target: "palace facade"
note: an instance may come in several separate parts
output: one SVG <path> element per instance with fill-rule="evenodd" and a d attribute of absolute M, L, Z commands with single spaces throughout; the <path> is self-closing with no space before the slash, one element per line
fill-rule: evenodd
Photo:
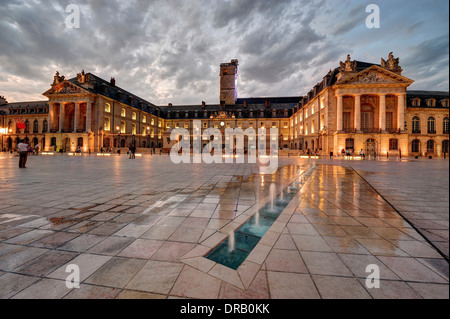
<path fill-rule="evenodd" d="M 237 82 L 239 63 L 235 60 L 220 65 L 220 96 L 217 104 L 179 105 L 155 105 L 117 86 L 113 77 L 110 82 L 83 71 L 73 78 L 67 80 L 57 72 L 50 89 L 43 94 L 49 101 L 8 103 L 4 97 L 0 98 L 0 125 L 2 129 L 2 149 L 15 150 L 20 139 L 24 139 L 34 144 L 40 144 L 41 149 L 68 152 L 80 148 L 85 152 L 97 152 L 103 149 L 119 150 L 135 144 L 142 153 L 154 148 L 167 148 L 170 128 L 185 128 L 193 135 L 193 120 L 201 121 L 202 129 L 217 128 L 222 131 L 226 128 L 279 128 L 278 148 L 296 154 L 309 151 L 322 155 L 341 154 L 343 150 L 356 154 L 362 149 L 368 156 L 443 156 L 449 152 L 449 92 L 407 90 L 414 81 L 402 75 L 403 71 L 399 64 L 399 60 L 390 53 L 387 60 L 381 59 L 381 64 L 376 64 L 352 60 L 350 56 L 336 68 L 330 71 L 305 96 L 239 98 Z M 202 145 L 211 142 L 207 138 Z M 19 128 L 21 122 L 24 128 Z"/>

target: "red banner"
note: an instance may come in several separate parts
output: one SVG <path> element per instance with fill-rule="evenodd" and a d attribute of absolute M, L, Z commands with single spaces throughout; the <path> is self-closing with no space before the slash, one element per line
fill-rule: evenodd
<path fill-rule="evenodd" d="M 22 118 L 16 118 L 15 121 L 18 129 L 24 129 L 26 128 L 26 124 L 24 122 Z"/>

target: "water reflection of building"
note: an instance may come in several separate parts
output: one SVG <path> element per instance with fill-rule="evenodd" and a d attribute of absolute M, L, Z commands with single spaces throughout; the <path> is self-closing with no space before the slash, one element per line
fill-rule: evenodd
<path fill-rule="evenodd" d="M 83 71 L 74 78 L 66 79 L 57 73 L 50 89 L 42 94 L 48 98 L 48 102 L 33 102 L 7 103 L 4 98 L 0 99 L 1 124 L 6 131 L 3 137 L 3 148 L 16 149 L 18 139 L 27 139 L 48 149 L 74 150 L 79 146 L 85 151 L 97 151 L 103 148 L 124 148 L 133 143 L 143 151 L 150 148 L 163 146 L 163 133 L 170 128 L 186 128 L 192 133 L 193 120 L 200 120 L 202 129 L 215 127 L 222 131 L 226 128 L 279 128 L 279 148 L 300 151 L 312 150 L 324 155 L 340 153 L 343 149 L 358 153 L 362 149 L 368 154 L 389 155 L 430 155 L 441 156 L 448 152 L 449 130 L 448 92 L 406 90 L 414 81 L 402 75 L 399 59 L 391 53 L 387 60 L 381 59 L 381 65 L 352 60 L 350 56 L 336 68 L 330 71 L 305 96 L 240 98 L 238 94 L 237 79 L 239 65 L 237 59 L 220 65 L 220 96 L 217 104 L 175 105 L 157 106 L 117 86 L 113 77 L 109 82 Z M 18 129 L 17 121 L 25 123 L 25 129 Z"/>

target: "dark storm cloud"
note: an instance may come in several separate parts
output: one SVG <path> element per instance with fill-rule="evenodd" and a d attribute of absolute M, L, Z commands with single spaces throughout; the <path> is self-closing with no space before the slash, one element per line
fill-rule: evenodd
<path fill-rule="evenodd" d="M 369 36 L 359 25 L 363 25 L 366 16 L 365 7 L 355 0 L 332 1 L 280 0 L 127 0 L 0 0 L 0 44 L 0 94 L 15 100 L 43 98 L 40 94 L 48 89 L 56 69 L 67 77 L 73 77 L 83 69 L 107 80 L 114 75 L 118 85 L 156 104 L 176 103 L 180 104 L 199 103 L 203 100 L 217 104 L 219 93 L 219 64 L 235 58 L 240 60 L 239 89 L 240 95 L 303 95 L 350 52 L 355 59 L 363 60 L 368 53 L 379 61 L 378 54 L 372 52 L 374 47 L 382 47 L 382 57 L 395 50 L 385 46 L 384 40 L 399 26 L 386 27 L 375 36 Z M 426 64 L 429 58 L 441 69 L 448 63 L 443 54 L 448 54 L 448 40 L 428 23 L 422 23 L 412 8 L 406 12 L 399 10 L 390 12 L 393 21 L 403 21 L 401 17 L 408 16 L 414 21 L 403 27 L 406 33 L 416 37 L 415 43 L 410 43 L 407 37 L 398 37 L 395 44 L 410 49 L 402 58 L 403 65 L 415 70 L 414 77 L 430 77 L 424 84 L 441 82 L 441 86 L 448 86 L 448 81 L 442 84 L 443 70 L 430 71 Z M 66 29 L 65 22 L 68 15 L 65 11 L 66 6 L 72 3 L 79 5 L 81 10 L 81 29 Z M 417 41 L 417 32 L 424 32 L 423 39 L 437 38 L 432 41 Z M 430 13 L 446 11 L 438 7 L 432 7 Z"/>

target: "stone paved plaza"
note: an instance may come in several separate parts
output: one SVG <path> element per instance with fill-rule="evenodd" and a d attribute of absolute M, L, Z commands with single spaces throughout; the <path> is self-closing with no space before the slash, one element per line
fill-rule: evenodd
<path fill-rule="evenodd" d="M 203 299 L 268 298 L 281 299 L 331 298 L 449 298 L 448 263 L 440 254 L 448 256 L 449 194 L 449 162 L 442 160 L 368 161 L 319 160 L 281 157 L 279 171 L 274 175 L 261 176 L 255 164 L 172 164 L 167 156 L 146 156 L 131 160 L 124 156 L 99 157 L 93 156 L 70 157 L 63 155 L 30 157 L 26 169 L 18 170 L 18 158 L 2 155 L 0 162 L 0 298 L 198 298 Z M 306 170 L 311 170 L 312 174 L 301 191 L 289 204 L 241 266 L 236 271 L 204 257 L 257 212 L 258 208 L 269 202 L 271 185 L 275 185 L 277 194 Z M 79 265 L 81 284 L 79 289 L 67 289 L 65 281 L 68 275 L 65 267 L 70 264 Z M 380 268 L 380 288 L 369 289 L 366 285 L 366 267 L 373 264 Z M 426 241 L 415 229 L 427 237 Z"/>

